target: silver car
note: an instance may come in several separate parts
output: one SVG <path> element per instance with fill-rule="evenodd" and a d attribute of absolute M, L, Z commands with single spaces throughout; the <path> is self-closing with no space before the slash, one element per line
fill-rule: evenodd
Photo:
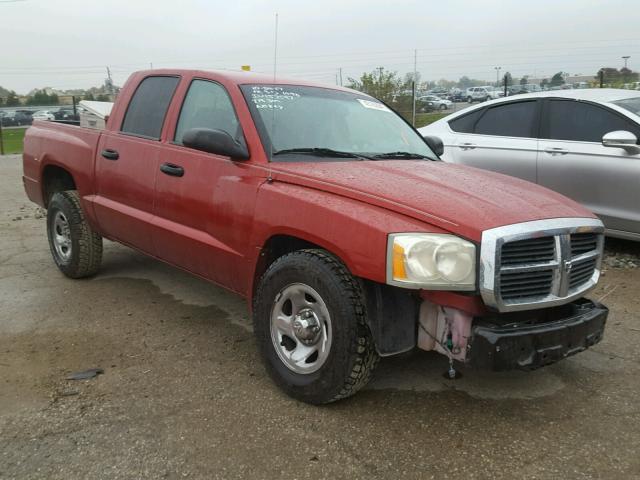
<path fill-rule="evenodd" d="M 439 137 L 445 147 L 441 158 L 448 162 L 464 164 L 508 174 L 548 187 L 574 199 L 593 211 L 603 220 L 610 236 L 640 241 L 640 97 L 637 91 L 616 89 L 583 89 L 577 90 L 531 93 L 495 100 L 457 112 L 418 130 L 425 136 Z"/>

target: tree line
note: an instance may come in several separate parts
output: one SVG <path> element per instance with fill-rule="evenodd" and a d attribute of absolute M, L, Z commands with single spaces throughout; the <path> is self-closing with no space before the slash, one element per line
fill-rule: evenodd
<path fill-rule="evenodd" d="M 55 93 L 47 93 L 45 89 L 35 91 L 22 101 L 15 91 L 5 89 L 0 86 L 0 107 L 38 106 L 51 106 L 60 104 L 60 97 Z M 77 100 L 100 101 L 106 102 L 111 101 L 109 96 L 105 94 L 95 94 L 89 92 L 81 95 L 75 95 Z"/>

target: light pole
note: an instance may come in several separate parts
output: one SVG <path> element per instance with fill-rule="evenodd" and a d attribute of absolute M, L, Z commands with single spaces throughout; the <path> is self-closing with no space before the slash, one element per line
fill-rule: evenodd
<path fill-rule="evenodd" d="M 494 67 L 494 68 L 496 71 L 496 86 L 499 86 L 499 75 L 501 68 L 502 67 Z"/>
<path fill-rule="evenodd" d="M 630 57 L 628 54 L 627 56 L 623 56 L 621 57 L 624 61 L 624 68 L 627 69 L 628 60 Z"/>

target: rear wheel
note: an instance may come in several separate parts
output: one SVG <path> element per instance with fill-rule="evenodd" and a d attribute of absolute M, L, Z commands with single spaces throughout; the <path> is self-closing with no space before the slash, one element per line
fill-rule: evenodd
<path fill-rule="evenodd" d="M 368 383 L 378 359 L 365 318 L 364 302 L 360 285 L 339 260 L 322 250 L 302 250 L 285 255 L 273 263 L 261 279 L 254 301 L 253 316 L 255 334 L 268 372 L 276 384 L 292 397 L 313 404 L 323 404 L 351 396 Z"/>
<path fill-rule="evenodd" d="M 102 237 L 93 231 L 85 218 L 77 191 L 70 190 L 54 193 L 49 202 L 47 212 L 47 231 L 50 248 L 54 261 L 60 270 L 67 276 L 71 278 L 81 278 L 93 275 L 98 271 L 102 258 Z"/>

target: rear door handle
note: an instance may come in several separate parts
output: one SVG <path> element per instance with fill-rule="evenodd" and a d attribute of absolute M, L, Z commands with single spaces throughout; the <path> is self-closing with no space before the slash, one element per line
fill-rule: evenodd
<path fill-rule="evenodd" d="M 552 155 L 564 155 L 569 153 L 569 151 L 563 148 L 559 147 L 550 147 L 543 150 L 545 151 L 545 152 Z"/>
<path fill-rule="evenodd" d="M 107 159 L 112 160 L 118 160 L 119 158 L 119 154 L 116 150 L 110 149 L 106 149 L 101 152 L 101 156 Z"/>
<path fill-rule="evenodd" d="M 183 167 L 170 163 L 165 163 L 161 165 L 160 170 L 164 173 L 168 175 L 179 177 L 181 177 L 184 175 L 184 171 Z"/>
<path fill-rule="evenodd" d="M 466 150 L 470 149 L 474 149 L 478 146 L 476 144 L 470 143 L 462 143 L 460 146 L 461 149 Z"/>

